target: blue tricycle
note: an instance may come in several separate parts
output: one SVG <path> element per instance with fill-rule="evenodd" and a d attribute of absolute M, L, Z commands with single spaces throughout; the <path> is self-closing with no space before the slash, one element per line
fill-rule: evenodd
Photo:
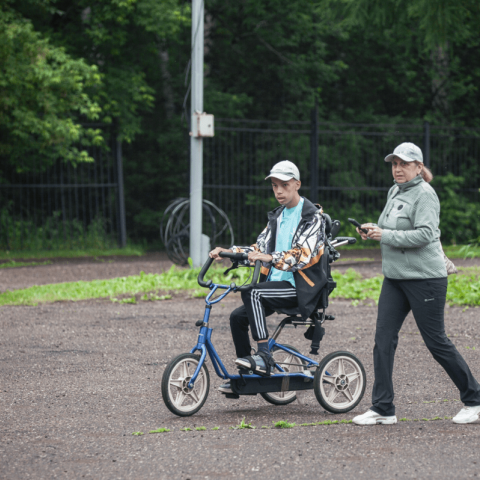
<path fill-rule="evenodd" d="M 297 399 L 297 392 L 313 389 L 318 401 L 324 409 L 332 413 L 345 413 L 356 407 L 363 397 L 366 386 L 366 377 L 364 368 L 360 360 L 352 352 L 338 351 L 328 354 L 319 362 L 302 354 L 295 347 L 277 342 L 279 336 L 285 326 L 299 326 L 310 327 L 312 343 L 312 354 L 316 354 L 324 332 L 324 321 L 336 319 L 333 315 L 327 315 L 328 297 L 336 286 L 331 276 L 330 265 L 340 257 L 336 249 L 342 245 L 355 243 L 357 239 L 349 237 L 334 237 L 340 228 L 340 222 L 336 220 L 332 222 L 329 216 L 324 214 L 326 222 L 326 239 L 324 253 L 320 261 L 324 262 L 324 266 L 327 277 L 326 285 L 320 292 L 316 309 L 308 320 L 303 320 L 297 308 L 276 311 L 287 316 L 280 323 L 269 341 L 269 347 L 275 362 L 275 372 L 269 377 L 259 376 L 248 370 L 239 369 L 238 374 L 230 374 L 224 366 L 211 340 L 213 329 L 208 325 L 212 306 L 231 293 L 254 287 L 259 277 L 261 262 L 256 261 L 251 283 L 247 285 L 237 286 L 234 282 L 229 285 L 216 284 L 209 280 L 204 282 L 204 276 L 214 260 L 209 258 L 203 267 L 198 278 L 199 285 L 210 290 L 205 300 L 206 306 L 203 319 L 195 322 L 200 329 L 197 345 L 189 352 L 179 355 L 167 365 L 162 378 L 162 395 L 166 406 L 173 413 L 179 416 L 189 416 L 199 412 L 209 395 L 210 377 L 204 361 L 208 353 L 217 375 L 225 380 L 229 379 L 233 393 L 225 394 L 227 398 L 237 398 L 241 395 L 260 395 L 268 402 L 275 405 L 287 405 Z M 238 262 L 247 258 L 246 254 L 239 253 L 222 252 L 220 256 L 231 259 L 234 268 L 239 266 Z M 214 299 L 215 292 L 223 290 L 221 294 Z"/>

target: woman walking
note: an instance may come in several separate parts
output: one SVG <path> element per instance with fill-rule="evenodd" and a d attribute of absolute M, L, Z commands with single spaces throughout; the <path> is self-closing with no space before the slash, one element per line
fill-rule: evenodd
<path fill-rule="evenodd" d="M 411 309 L 424 342 L 434 358 L 445 370 L 460 392 L 461 399 L 465 406 L 452 420 L 456 423 L 470 423 L 480 419 L 480 387 L 463 358 L 445 334 L 444 325 L 444 311 L 448 281 L 443 252 L 441 247 L 439 226 L 440 204 L 435 191 L 429 184 L 433 177 L 429 169 L 424 166 L 422 153 L 419 147 L 411 143 L 402 143 L 384 160 L 391 163 L 395 185 L 389 191 L 386 205 L 377 224 L 366 224 L 361 226 L 369 231 L 365 234 L 357 229 L 363 240 L 372 239 L 380 242 L 382 254 L 382 269 L 385 277 L 379 301 L 374 350 L 374 368 L 375 378 L 372 395 L 372 407 L 365 413 L 354 418 L 353 422 L 359 425 L 396 424 L 392 376 L 395 352 L 398 344 L 398 334 L 407 315 Z"/>

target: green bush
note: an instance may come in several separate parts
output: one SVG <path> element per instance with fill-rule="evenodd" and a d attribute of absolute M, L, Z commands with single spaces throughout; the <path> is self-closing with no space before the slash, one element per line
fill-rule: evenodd
<path fill-rule="evenodd" d="M 116 246 L 116 236 L 108 232 L 108 221 L 101 216 L 97 216 L 86 226 L 79 219 L 63 220 L 60 211 L 56 211 L 44 221 L 42 225 L 36 225 L 32 217 L 20 220 L 12 217 L 5 206 L 0 212 L 0 249 L 18 252 L 22 251 L 51 250 L 96 249 L 108 249 Z"/>
<path fill-rule="evenodd" d="M 478 202 L 473 202 L 468 199 L 465 193 L 462 193 L 462 188 L 466 182 L 465 178 L 448 173 L 447 175 L 436 177 L 432 183 L 437 192 L 441 204 L 440 227 L 442 234 L 442 241 L 445 243 L 461 244 L 475 242 L 480 242 L 480 210 Z"/>

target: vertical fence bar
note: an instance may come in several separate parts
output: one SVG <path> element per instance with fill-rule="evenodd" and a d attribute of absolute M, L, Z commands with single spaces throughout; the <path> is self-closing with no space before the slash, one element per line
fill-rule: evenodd
<path fill-rule="evenodd" d="M 315 204 L 318 203 L 318 171 L 319 135 L 318 112 L 318 104 L 316 100 L 314 107 L 311 112 L 311 123 L 310 146 L 310 201 Z"/>
<path fill-rule="evenodd" d="M 423 151 L 424 157 L 424 163 L 427 168 L 430 168 L 430 124 L 427 120 L 424 123 L 424 153 Z"/>
<path fill-rule="evenodd" d="M 126 247 L 126 228 L 125 207 L 124 190 L 123 171 L 122 150 L 122 146 L 121 142 L 119 138 L 117 138 L 116 143 L 116 155 L 117 177 L 117 197 L 119 216 L 118 222 L 119 230 L 119 247 L 122 248 Z"/>

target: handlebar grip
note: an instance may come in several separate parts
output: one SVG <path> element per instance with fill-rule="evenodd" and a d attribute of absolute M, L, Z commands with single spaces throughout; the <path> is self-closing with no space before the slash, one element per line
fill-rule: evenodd
<path fill-rule="evenodd" d="M 248 259 L 248 254 L 240 252 L 239 253 L 227 252 L 221 252 L 220 251 L 219 256 L 223 258 L 230 258 L 231 260 L 235 260 L 239 261 Z"/>
<path fill-rule="evenodd" d="M 212 282 L 210 281 L 206 282 L 204 281 L 204 277 L 206 273 L 212 264 L 214 260 L 214 259 L 209 257 L 205 264 L 203 266 L 199 274 L 197 279 L 198 283 L 201 287 L 208 288 L 209 286 Z"/>
<path fill-rule="evenodd" d="M 262 263 L 259 259 L 255 261 L 255 266 L 252 281 L 249 285 L 241 286 L 243 287 L 238 287 L 237 291 L 246 291 L 250 289 L 255 286 L 258 282 L 259 275 Z"/>
<path fill-rule="evenodd" d="M 357 241 L 357 239 L 353 237 L 336 237 L 334 240 L 338 243 L 348 241 L 349 244 L 355 244 Z"/>

